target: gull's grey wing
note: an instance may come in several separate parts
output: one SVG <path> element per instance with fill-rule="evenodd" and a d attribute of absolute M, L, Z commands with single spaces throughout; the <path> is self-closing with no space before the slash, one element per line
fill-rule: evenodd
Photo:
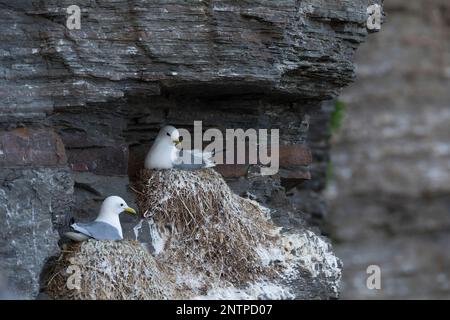
<path fill-rule="evenodd" d="M 88 236 L 98 240 L 122 240 L 122 237 L 117 229 L 111 225 L 107 223 L 98 221 L 96 221 L 89 223 L 76 223 L 72 225 L 73 229 Z"/>
<path fill-rule="evenodd" d="M 204 152 L 195 149 L 191 150 L 185 150 L 183 149 L 179 151 L 177 160 L 173 163 L 173 167 L 177 169 L 188 170 L 192 170 L 211 167 L 216 166 L 211 158 L 213 156 L 211 152 Z"/>

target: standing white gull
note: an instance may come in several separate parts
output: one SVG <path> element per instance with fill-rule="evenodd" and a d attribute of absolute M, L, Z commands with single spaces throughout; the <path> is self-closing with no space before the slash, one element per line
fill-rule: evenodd
<path fill-rule="evenodd" d="M 117 196 L 110 196 L 105 199 L 102 204 L 98 217 L 93 222 L 87 223 L 75 223 L 71 225 L 72 229 L 76 232 L 69 232 L 65 233 L 65 236 L 75 241 L 84 241 L 90 238 L 101 240 L 123 240 L 122 229 L 119 218 L 119 216 L 122 212 L 126 212 L 134 214 L 137 212 L 134 209 L 130 208 L 123 199 Z"/>
<path fill-rule="evenodd" d="M 205 152 L 197 149 L 191 150 L 179 150 L 176 146 L 181 143 L 179 131 L 174 126 L 166 126 L 161 129 L 156 138 L 146 157 L 144 166 L 148 169 L 170 169 L 174 168 L 176 169 L 191 170 L 212 167 L 216 166 L 213 160 L 214 152 Z M 189 160 L 187 162 L 183 162 L 184 158 Z"/>

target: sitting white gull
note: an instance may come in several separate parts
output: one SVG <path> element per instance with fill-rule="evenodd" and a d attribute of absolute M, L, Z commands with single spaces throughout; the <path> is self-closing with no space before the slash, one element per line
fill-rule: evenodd
<path fill-rule="evenodd" d="M 179 131 L 174 126 L 166 126 L 161 129 L 156 138 L 146 157 L 144 166 L 148 169 L 154 169 L 158 170 L 165 169 L 171 169 L 192 170 L 211 167 L 215 166 L 213 159 L 215 152 L 207 152 L 195 149 L 191 150 L 178 150 L 177 145 L 181 143 Z"/>
<path fill-rule="evenodd" d="M 119 216 L 122 212 L 126 212 L 136 214 L 136 211 L 128 206 L 122 198 L 117 196 L 108 196 L 103 202 L 98 217 L 93 221 L 89 223 L 75 223 L 71 225 L 73 232 L 66 232 L 65 236 L 72 240 L 80 242 L 92 238 L 98 240 L 121 240 L 123 239 L 121 223 L 120 224 Z"/>

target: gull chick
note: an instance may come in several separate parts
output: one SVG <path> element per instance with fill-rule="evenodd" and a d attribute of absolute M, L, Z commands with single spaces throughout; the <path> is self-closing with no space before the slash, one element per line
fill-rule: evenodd
<path fill-rule="evenodd" d="M 92 238 L 98 240 L 123 240 L 122 229 L 120 222 L 119 215 L 123 212 L 127 212 L 132 214 L 136 214 L 136 211 L 128 206 L 122 198 L 117 196 L 108 196 L 103 202 L 98 217 L 93 221 L 89 223 L 75 223 L 70 226 L 75 231 L 65 233 L 65 236 L 72 240 L 80 242 Z"/>
<path fill-rule="evenodd" d="M 165 169 L 173 169 L 171 168 L 186 170 L 192 170 L 216 166 L 212 158 L 214 156 L 214 152 L 204 152 L 200 150 L 179 150 L 176 146 L 181 143 L 181 138 L 178 130 L 172 126 L 166 126 L 161 129 L 146 157 L 144 165 L 146 169 L 154 169 L 158 170 Z M 188 162 L 183 162 L 184 158 L 188 158 Z"/>

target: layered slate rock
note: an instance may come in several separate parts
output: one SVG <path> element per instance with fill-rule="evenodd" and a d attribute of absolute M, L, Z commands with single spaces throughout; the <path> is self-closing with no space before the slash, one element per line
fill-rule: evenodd
<path fill-rule="evenodd" d="M 19 128 L 15 130 L 0 132 L 0 197 L 0 274 L 4 281 L 1 291 L 7 291 L 7 297 L 26 298 L 34 298 L 39 292 L 39 282 L 41 273 L 47 260 L 59 253 L 57 226 L 65 223 L 64 219 L 70 208 L 73 191 L 73 184 L 71 176 L 66 164 L 66 159 L 64 147 L 60 139 L 53 130 Z"/>
<path fill-rule="evenodd" d="M 221 0 L 188 2 L 184 1 L 163 1 L 91 2 L 81 5 L 81 30 L 66 29 L 66 8 L 73 4 L 70 0 L 41 2 L 21 1 L 2 6 L 2 40 L 3 60 L 11 60 L 5 69 L 5 78 L 17 80 L 7 82 L 7 87 L 3 87 L 8 96 L 16 96 L 15 103 L 25 111 L 44 112 L 52 107 L 67 107 L 117 99 L 134 92 L 158 95 L 163 90 L 191 95 L 194 90 L 215 95 L 218 87 L 223 89 L 222 93 L 253 92 L 293 95 L 291 96 L 319 100 L 330 97 L 350 81 L 353 75 L 352 54 L 366 34 L 366 8 L 374 1 L 362 0 L 358 1 L 316 0 L 298 1 L 294 0 L 248 1 Z M 18 97 L 19 92 L 29 93 Z"/>

